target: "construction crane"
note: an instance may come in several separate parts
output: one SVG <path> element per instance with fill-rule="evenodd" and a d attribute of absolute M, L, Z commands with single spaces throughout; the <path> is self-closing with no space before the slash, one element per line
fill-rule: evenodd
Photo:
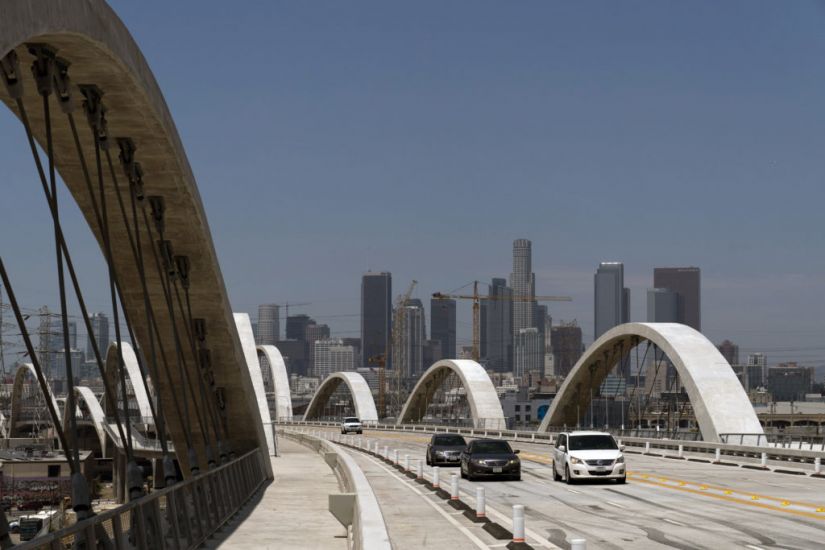
<path fill-rule="evenodd" d="M 572 301 L 572 297 L 566 296 L 523 296 L 501 295 L 480 295 L 478 292 L 478 281 L 473 282 L 473 295 L 456 295 L 437 292 L 432 294 L 432 298 L 438 300 L 448 300 L 452 299 L 473 300 L 473 314 L 472 318 L 473 330 L 473 360 L 479 361 L 480 357 L 480 300 L 498 300 L 520 302 L 545 301 L 562 302 L 568 302 Z"/>
<path fill-rule="evenodd" d="M 400 394 L 401 376 L 406 358 L 402 351 L 404 329 L 406 324 L 406 317 L 404 313 L 404 306 L 409 299 L 418 281 L 413 280 L 405 293 L 398 296 L 394 306 L 394 316 L 391 329 L 390 343 L 394 356 L 395 386 L 396 394 Z M 386 372 L 387 354 L 383 353 L 368 358 L 368 363 L 378 367 L 378 413 L 381 418 L 386 417 Z"/>

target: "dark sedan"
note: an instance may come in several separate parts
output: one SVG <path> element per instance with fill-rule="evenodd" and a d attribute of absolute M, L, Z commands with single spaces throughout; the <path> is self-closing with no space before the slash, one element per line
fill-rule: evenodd
<path fill-rule="evenodd" d="M 514 480 L 521 480 L 521 464 L 518 455 L 519 451 L 511 448 L 508 442 L 499 440 L 487 439 L 479 439 L 470 442 L 461 456 L 461 477 L 472 480 L 479 477 L 507 477 Z"/>
<path fill-rule="evenodd" d="M 466 441 L 462 436 L 453 434 L 437 434 L 432 436 L 426 451 L 426 461 L 427 465 L 458 465 L 462 451 L 466 448 Z"/>

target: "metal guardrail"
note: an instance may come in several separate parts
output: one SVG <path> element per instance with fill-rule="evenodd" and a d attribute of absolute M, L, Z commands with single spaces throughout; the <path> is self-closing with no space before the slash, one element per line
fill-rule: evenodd
<path fill-rule="evenodd" d="M 626 446 L 675 451 L 681 446 L 684 452 L 690 452 L 715 455 L 718 448 L 720 455 L 761 458 L 763 453 L 772 460 L 813 464 L 818 459 L 825 459 L 825 450 L 773 446 L 764 438 L 758 445 L 754 434 L 726 434 L 730 436 L 744 435 L 744 445 L 738 444 L 738 440 L 720 443 L 675 439 L 620 436 L 622 441 Z M 543 432 L 512 430 L 488 430 L 450 426 L 409 424 L 404 425 L 388 424 L 364 427 L 369 430 L 431 433 L 447 432 L 478 437 L 487 437 L 545 444 L 554 444 L 556 434 L 564 430 L 561 428 L 550 428 L 555 431 Z M 331 422 L 293 421 L 291 425 L 321 426 L 338 428 L 339 424 Z M 748 440 L 748 436 L 755 438 Z"/>
<path fill-rule="evenodd" d="M 361 469 L 349 454 L 341 451 L 338 445 L 325 439 L 309 434 L 292 432 L 284 430 L 284 435 L 311 447 L 317 451 L 325 454 L 324 458 L 333 470 L 337 472 L 342 480 L 346 491 L 355 496 L 355 504 L 352 515 L 352 523 L 348 530 L 352 537 L 352 550 L 391 550 L 392 546 L 380 506 L 369 482 Z"/>
<path fill-rule="evenodd" d="M 254 494 L 266 480 L 266 471 L 262 463 L 263 456 L 258 448 L 228 463 L 114 509 L 99 514 L 63 529 L 15 546 L 19 550 L 45 549 L 54 550 L 74 547 L 95 548 L 136 548 L 140 550 L 175 548 L 195 549 L 226 523 Z"/>
<path fill-rule="evenodd" d="M 755 441 L 757 446 L 761 445 L 765 445 L 788 449 L 825 451 L 825 436 L 817 436 L 769 433 L 757 434 L 732 433 L 728 434 L 720 434 L 720 438 L 724 443 L 741 445 L 748 441 Z"/>

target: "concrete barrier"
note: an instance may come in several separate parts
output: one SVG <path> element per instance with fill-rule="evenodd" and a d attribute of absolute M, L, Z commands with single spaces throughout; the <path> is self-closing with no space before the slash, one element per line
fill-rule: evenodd
<path fill-rule="evenodd" d="M 323 454 L 326 461 L 342 480 L 346 493 L 355 495 L 352 513 L 352 522 L 348 530 L 352 540 L 353 550 L 393 550 L 380 506 L 366 477 L 351 455 L 336 444 L 309 434 L 294 433 L 285 430 L 284 435 Z M 331 503 L 335 498 L 331 498 Z"/>

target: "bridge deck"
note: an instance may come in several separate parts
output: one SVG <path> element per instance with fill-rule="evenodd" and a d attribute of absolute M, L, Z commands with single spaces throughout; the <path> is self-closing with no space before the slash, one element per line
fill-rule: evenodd
<path fill-rule="evenodd" d="M 285 438 L 279 438 L 278 444 L 281 456 L 272 458 L 272 466 L 276 479 L 266 487 L 261 495 L 248 504 L 231 524 L 209 541 L 205 548 L 226 550 L 237 549 L 281 549 L 286 548 L 346 550 L 348 541 L 344 537 L 345 529 L 328 511 L 328 494 L 342 492 L 336 476 L 320 455 L 308 448 Z"/>

